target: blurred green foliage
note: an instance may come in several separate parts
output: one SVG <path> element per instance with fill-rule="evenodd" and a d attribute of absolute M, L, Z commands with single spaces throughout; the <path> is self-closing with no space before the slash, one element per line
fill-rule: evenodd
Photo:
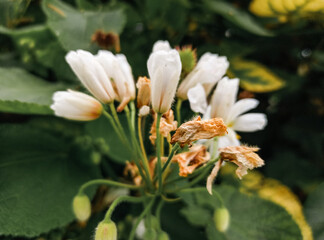
<path fill-rule="evenodd" d="M 321 8 L 306 15 L 298 12 L 278 14 L 275 10 L 271 16 L 255 15 L 249 11 L 250 1 L 184 0 L 109 0 L 68 0 L 64 1 L 56 0 L 0 0 L 0 129 L 0 172 L 1 180 L 0 235 L 13 240 L 13 236 L 26 237 L 36 237 L 41 234 L 42 239 L 89 239 L 100 214 L 95 214 L 86 228 L 81 228 L 72 222 L 71 201 L 80 184 L 90 179 L 106 176 L 117 179 L 122 173 L 122 164 L 129 153 L 122 150 L 108 123 L 102 119 L 86 124 L 57 119 L 51 116 L 52 112 L 49 107 L 53 92 L 66 88 L 83 89 L 65 61 L 64 56 L 70 50 L 82 48 L 94 53 L 103 46 L 96 38 L 98 33 L 120 37 L 104 46 L 115 52 L 117 42 L 130 63 L 135 77 L 147 75 L 146 62 L 154 42 L 161 39 L 168 40 L 172 46 L 192 45 L 197 51 L 198 58 L 207 51 L 227 56 L 230 62 L 230 77 L 240 77 L 242 90 L 239 97 L 256 97 L 261 103 L 256 112 L 266 112 L 269 124 L 263 132 L 242 134 L 242 141 L 262 148 L 260 154 L 267 164 L 261 170 L 265 176 L 277 179 L 291 188 L 303 203 L 306 199 L 305 216 L 313 229 L 314 239 L 323 239 L 323 211 L 322 202 L 324 190 L 323 186 L 324 168 L 324 118 L 324 25 Z M 189 202 L 190 195 L 183 204 L 167 205 L 162 215 L 162 223 L 172 239 L 269 239 L 301 239 L 299 229 L 289 214 L 281 207 L 272 202 L 255 196 L 251 197 L 227 186 L 222 186 L 219 190 L 225 197 L 225 204 L 231 213 L 233 223 L 226 234 L 217 232 L 211 222 L 213 203 L 200 204 L 201 196 L 196 194 L 195 202 Z M 138 213 L 138 209 L 127 205 L 127 210 L 115 216 L 121 229 L 128 229 L 132 219 L 124 218 L 131 213 Z M 269 225 L 279 231 L 278 235 L 262 233 L 262 224 Z M 198 215 L 205 216 L 198 222 L 194 221 Z M 260 213 L 252 210 L 259 205 Z M 285 234 L 278 230 L 286 228 Z M 250 230 L 245 232 L 241 230 L 245 227 Z M 184 114 L 189 111 L 183 108 Z"/>

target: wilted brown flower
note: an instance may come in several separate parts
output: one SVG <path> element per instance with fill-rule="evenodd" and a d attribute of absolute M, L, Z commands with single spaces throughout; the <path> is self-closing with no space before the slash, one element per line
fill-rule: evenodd
<path fill-rule="evenodd" d="M 246 174 L 248 169 L 252 169 L 263 166 L 264 162 L 255 152 L 260 149 L 256 147 L 250 147 L 242 145 L 243 146 L 232 146 L 221 148 L 219 149 L 220 155 L 220 160 L 216 164 L 208 178 L 206 186 L 209 193 L 212 194 L 212 184 L 217 175 L 220 168 L 223 162 L 223 161 L 227 161 L 235 163 L 238 167 L 236 171 L 236 175 L 241 179 Z"/>
<path fill-rule="evenodd" d="M 114 48 L 116 52 L 120 52 L 120 42 L 119 35 L 115 33 L 111 32 L 108 32 L 108 33 L 101 30 L 97 30 L 91 37 L 91 41 L 94 42 L 99 46 L 104 49 L 109 49 L 113 47 Z"/>
<path fill-rule="evenodd" d="M 201 120 L 201 116 L 198 116 L 195 120 L 184 123 L 177 129 L 175 134 L 173 135 L 171 140 L 171 144 L 178 142 L 182 148 L 185 144 L 191 145 L 192 142 L 201 139 L 209 139 L 217 136 L 221 136 L 225 134 L 226 132 L 226 126 L 221 118 L 216 118 L 205 120 Z"/>
<path fill-rule="evenodd" d="M 164 137 L 168 137 L 168 136 L 171 131 L 175 131 L 177 128 L 177 121 L 174 121 L 174 115 L 172 110 L 171 109 L 162 115 L 160 122 L 160 134 Z M 157 114 L 155 113 L 154 117 L 154 121 L 151 128 L 150 133 L 151 134 L 150 137 L 149 137 L 153 145 L 154 143 L 155 145 L 156 135 L 156 122 Z"/>
<path fill-rule="evenodd" d="M 136 186 L 140 186 L 142 179 L 142 178 L 139 173 L 139 171 L 135 163 L 132 163 L 128 161 L 126 161 L 126 163 L 123 174 L 125 175 L 123 176 L 127 176 L 129 174 L 133 181 Z"/>
<path fill-rule="evenodd" d="M 151 89 L 151 80 L 146 77 L 139 77 L 137 82 L 136 85 L 137 89 L 138 87 L 137 102 L 137 107 L 140 108 L 146 105 L 147 107 L 150 103 Z"/>
<path fill-rule="evenodd" d="M 206 147 L 202 145 L 195 145 L 195 146 L 191 148 L 189 152 L 186 152 L 175 155 L 172 160 L 173 162 L 177 162 L 179 165 L 179 175 L 183 177 L 185 177 L 189 174 L 190 174 L 198 167 L 206 162 L 210 159 L 210 155 L 207 151 Z"/>
<path fill-rule="evenodd" d="M 236 171 L 237 176 L 241 179 L 242 177 L 243 176 L 247 174 L 247 169 L 253 169 L 257 167 L 260 167 L 264 165 L 264 161 L 255 152 L 259 150 L 259 148 L 255 147 L 250 147 L 242 145 L 243 146 L 234 146 L 222 148 L 219 149 L 221 159 L 235 163 L 238 167 Z"/>

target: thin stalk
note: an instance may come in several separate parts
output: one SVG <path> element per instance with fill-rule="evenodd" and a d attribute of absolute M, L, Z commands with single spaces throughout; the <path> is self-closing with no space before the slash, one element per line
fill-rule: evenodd
<path fill-rule="evenodd" d="M 155 199 L 155 196 L 144 209 L 143 211 L 137 219 L 131 231 L 129 236 L 129 240 L 133 240 L 134 239 L 136 230 L 140 222 L 151 209 L 154 203 Z"/>
<path fill-rule="evenodd" d="M 118 128 L 119 128 L 121 132 L 125 137 L 125 133 L 123 128 L 118 117 L 118 115 L 116 111 L 115 107 L 113 103 L 110 103 L 109 106 L 112 113 L 114 119 L 116 123 Z"/>
<path fill-rule="evenodd" d="M 141 123 L 142 118 L 140 115 L 138 118 L 138 133 L 139 141 L 142 152 L 144 159 L 143 159 L 144 161 L 143 162 L 146 168 L 149 169 L 149 166 L 147 157 L 143 141 L 142 132 L 142 121 Z M 150 178 L 151 180 L 151 177 L 149 174 Z"/>
<path fill-rule="evenodd" d="M 181 107 L 183 100 L 179 98 L 178 98 L 176 106 L 176 112 L 178 124 L 179 127 L 181 124 L 181 114 L 180 110 L 181 112 Z"/>
<path fill-rule="evenodd" d="M 162 189 L 162 170 L 161 153 L 161 148 L 160 143 L 161 145 L 160 136 L 160 122 L 162 115 L 161 113 L 157 113 L 156 130 L 156 145 L 157 163 L 157 167 L 158 185 L 158 193 L 161 193 Z"/>
<path fill-rule="evenodd" d="M 117 126 L 115 122 L 114 121 L 113 117 L 108 112 L 104 111 L 103 112 L 104 116 L 109 120 L 114 130 L 120 139 L 127 147 L 128 144 L 126 143 L 128 143 L 126 139 L 122 134 L 120 130 Z"/>
<path fill-rule="evenodd" d="M 148 164 L 146 166 L 145 162 L 144 155 L 143 155 L 138 142 L 135 135 L 135 130 L 132 125 L 130 115 L 128 106 L 126 106 L 124 110 L 125 110 L 128 124 L 130 129 L 131 140 L 136 152 L 141 159 L 142 159 L 145 173 L 145 175 L 144 177 L 142 176 L 145 180 L 150 188 L 152 189 L 153 187 L 151 180 L 149 171 Z M 143 172 L 141 168 L 141 166 L 139 162 L 137 167 L 138 167 L 140 172 Z"/>
<path fill-rule="evenodd" d="M 135 120 L 136 110 L 135 106 L 134 101 L 132 101 L 130 102 L 131 114 L 131 120 L 133 128 L 134 130 L 135 128 Z"/>
<path fill-rule="evenodd" d="M 85 189 L 89 187 L 89 186 L 96 185 L 107 185 L 111 186 L 127 188 L 132 189 L 138 189 L 142 187 L 138 186 L 137 186 L 129 184 L 122 183 L 110 180 L 100 179 L 95 179 L 97 180 L 92 180 L 87 182 L 80 187 L 78 193 L 80 194 L 84 193 Z"/>
<path fill-rule="evenodd" d="M 144 201 L 146 197 L 139 197 L 125 196 L 121 196 L 119 197 L 113 201 L 105 215 L 104 220 L 104 222 L 110 221 L 111 220 L 111 216 L 113 212 L 118 205 L 123 202 L 140 203 Z"/>
<path fill-rule="evenodd" d="M 172 148 L 171 153 L 170 153 L 166 162 L 163 166 L 162 170 L 162 174 L 163 173 L 169 164 L 177 150 L 178 150 L 180 146 L 177 142 Z"/>
<path fill-rule="evenodd" d="M 161 220 L 161 212 L 164 205 L 164 203 L 163 199 L 161 199 L 156 208 L 155 214 L 157 219 L 159 222 L 159 223 L 158 227 L 161 232 L 160 218 Z"/>

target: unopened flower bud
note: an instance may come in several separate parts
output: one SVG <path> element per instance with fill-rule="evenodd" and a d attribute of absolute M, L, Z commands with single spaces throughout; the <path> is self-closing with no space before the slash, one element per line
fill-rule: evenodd
<path fill-rule="evenodd" d="M 91 204 L 89 199 L 87 195 L 83 194 L 82 195 L 78 195 L 74 197 L 73 202 L 73 210 L 76 217 L 78 221 L 82 222 L 87 221 L 91 214 Z"/>
<path fill-rule="evenodd" d="M 156 231 L 152 228 L 148 229 L 147 229 L 144 234 L 144 238 L 142 239 L 147 240 L 155 240 L 157 239 L 157 235 Z"/>
<path fill-rule="evenodd" d="M 149 106 L 145 106 L 145 105 L 141 107 L 139 111 L 139 116 L 142 117 L 148 115 L 150 112 L 150 107 Z"/>
<path fill-rule="evenodd" d="M 95 240 L 117 240 L 117 228 L 114 222 L 110 221 L 111 222 L 100 222 L 97 227 L 96 229 L 95 236 Z"/>
<path fill-rule="evenodd" d="M 101 160 L 101 154 L 98 152 L 95 151 L 91 153 L 91 158 L 92 162 L 96 165 L 100 164 Z"/>
<path fill-rule="evenodd" d="M 213 218 L 214 218 L 214 223 L 217 230 L 221 232 L 225 232 L 228 228 L 230 223 L 230 216 L 229 212 L 226 207 L 222 207 L 215 210 Z"/>
<path fill-rule="evenodd" d="M 151 80 L 145 77 L 139 77 L 138 82 L 137 80 L 136 87 L 138 88 L 137 103 L 137 107 L 140 108 L 145 105 L 149 105 L 150 104 L 151 90 Z"/>
<path fill-rule="evenodd" d="M 170 239 L 167 233 L 163 231 L 159 232 L 158 235 L 157 240 L 169 240 Z"/>

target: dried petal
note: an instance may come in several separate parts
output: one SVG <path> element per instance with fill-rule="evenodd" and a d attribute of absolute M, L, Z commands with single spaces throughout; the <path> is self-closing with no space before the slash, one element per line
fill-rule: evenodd
<path fill-rule="evenodd" d="M 162 115 L 160 122 L 160 134 L 164 137 L 168 137 L 168 136 L 171 131 L 175 131 L 177 128 L 177 121 L 174 121 L 174 115 L 172 110 L 171 109 L 166 112 L 166 113 Z M 151 134 L 150 137 L 149 137 L 153 145 L 155 144 L 156 136 L 156 122 L 157 114 L 155 113 L 154 117 L 154 121 L 151 128 L 150 133 Z"/>
<path fill-rule="evenodd" d="M 195 120 L 187 122 L 183 124 L 177 129 L 176 133 L 172 136 L 171 143 L 172 144 L 178 142 L 182 148 L 185 144 L 191 145 L 192 142 L 201 139 L 209 139 L 218 136 L 223 136 L 226 132 L 226 126 L 221 118 L 216 118 L 204 120 L 200 120 L 202 119 L 199 115 Z"/>
<path fill-rule="evenodd" d="M 137 103 L 137 107 L 140 108 L 145 105 L 149 105 L 150 101 L 151 91 L 151 84 L 150 79 L 149 79 L 145 77 L 139 77 L 136 86 L 138 88 Z"/>
<path fill-rule="evenodd" d="M 211 174 L 208 176 L 207 180 L 206 187 L 209 193 L 212 195 L 212 185 L 219 171 L 223 161 L 221 160 L 217 161 L 217 162 L 212 170 Z"/>
<path fill-rule="evenodd" d="M 242 177 L 243 176 L 247 174 L 247 169 L 253 169 L 257 167 L 260 167 L 264 165 L 264 161 L 255 152 L 259 150 L 260 149 L 256 147 L 240 146 L 232 146 L 230 147 L 220 148 L 219 150 L 221 159 L 235 163 L 238 167 L 236 171 L 237 176 L 241 179 Z"/>
<path fill-rule="evenodd" d="M 206 162 L 210 159 L 210 155 L 207 151 L 206 147 L 202 145 L 195 145 L 195 146 L 191 148 L 189 152 L 186 152 L 175 155 L 173 159 L 172 160 L 173 162 L 177 162 L 179 165 L 179 175 L 183 177 L 185 177 L 189 174 L 190 174 L 198 167 Z"/>

